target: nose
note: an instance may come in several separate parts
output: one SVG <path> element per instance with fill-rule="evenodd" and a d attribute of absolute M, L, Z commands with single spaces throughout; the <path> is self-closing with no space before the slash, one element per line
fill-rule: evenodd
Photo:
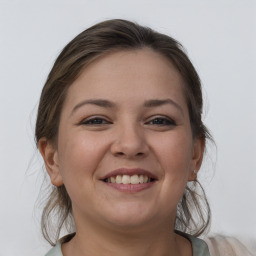
<path fill-rule="evenodd" d="M 142 158 L 148 155 L 149 149 L 148 144 L 143 131 L 143 127 L 138 126 L 140 125 L 132 124 L 134 125 L 129 124 L 129 125 L 120 126 L 116 132 L 115 135 L 115 139 L 112 145 L 111 146 L 111 151 L 114 156 L 133 159 Z"/>

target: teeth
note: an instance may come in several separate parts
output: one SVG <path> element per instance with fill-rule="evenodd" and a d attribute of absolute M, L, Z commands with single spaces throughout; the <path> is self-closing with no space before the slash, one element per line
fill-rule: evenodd
<path fill-rule="evenodd" d="M 143 176 L 143 182 L 146 183 L 149 181 L 149 177 L 147 176 Z"/>
<path fill-rule="evenodd" d="M 116 183 L 121 184 L 122 182 L 122 176 L 121 175 L 117 175 L 116 178 Z"/>
<path fill-rule="evenodd" d="M 112 176 L 106 180 L 110 183 L 127 184 L 139 184 L 146 183 L 150 182 L 151 178 L 150 180 L 149 177 L 144 175 L 136 175 L 136 174 L 131 176 L 129 175 L 122 175 Z"/>
<path fill-rule="evenodd" d="M 122 183 L 125 184 L 130 184 L 131 183 L 131 179 L 129 175 L 123 175 L 122 179 Z"/>
<path fill-rule="evenodd" d="M 138 175 L 132 175 L 131 178 L 131 184 L 139 184 L 140 181 Z"/>

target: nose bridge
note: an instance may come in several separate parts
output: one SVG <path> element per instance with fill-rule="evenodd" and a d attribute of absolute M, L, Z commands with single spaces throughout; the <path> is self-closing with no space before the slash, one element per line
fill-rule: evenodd
<path fill-rule="evenodd" d="M 147 150 L 147 145 L 144 134 L 143 129 L 139 122 L 136 121 L 131 119 L 129 119 L 122 122 L 121 121 L 117 127 L 117 128 L 114 145 L 114 153 L 120 155 L 124 155 L 128 157 L 131 157 L 146 154 Z"/>

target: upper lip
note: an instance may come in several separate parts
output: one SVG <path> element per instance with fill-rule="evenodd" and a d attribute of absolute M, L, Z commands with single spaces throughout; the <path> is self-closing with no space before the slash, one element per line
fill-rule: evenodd
<path fill-rule="evenodd" d="M 147 176 L 152 179 L 157 180 L 157 177 L 149 171 L 146 170 L 141 168 L 119 168 L 115 170 L 110 172 L 104 176 L 99 179 L 104 180 L 114 176 L 121 175 L 129 175 L 131 176 L 136 174 L 140 175 L 144 175 Z"/>

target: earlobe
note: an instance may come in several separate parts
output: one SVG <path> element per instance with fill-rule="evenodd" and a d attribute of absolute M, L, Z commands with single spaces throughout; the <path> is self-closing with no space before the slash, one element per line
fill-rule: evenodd
<path fill-rule="evenodd" d="M 192 156 L 190 168 L 190 172 L 188 181 L 194 181 L 197 179 L 197 175 L 202 163 L 204 153 L 205 143 L 205 138 L 196 138 L 194 141 Z"/>
<path fill-rule="evenodd" d="M 41 138 L 38 143 L 38 147 L 41 154 L 44 160 L 45 166 L 49 176 L 52 184 L 56 186 L 60 186 L 64 184 L 63 183 L 62 177 L 60 173 L 59 165 L 58 152 L 52 143 L 45 138 Z"/>

